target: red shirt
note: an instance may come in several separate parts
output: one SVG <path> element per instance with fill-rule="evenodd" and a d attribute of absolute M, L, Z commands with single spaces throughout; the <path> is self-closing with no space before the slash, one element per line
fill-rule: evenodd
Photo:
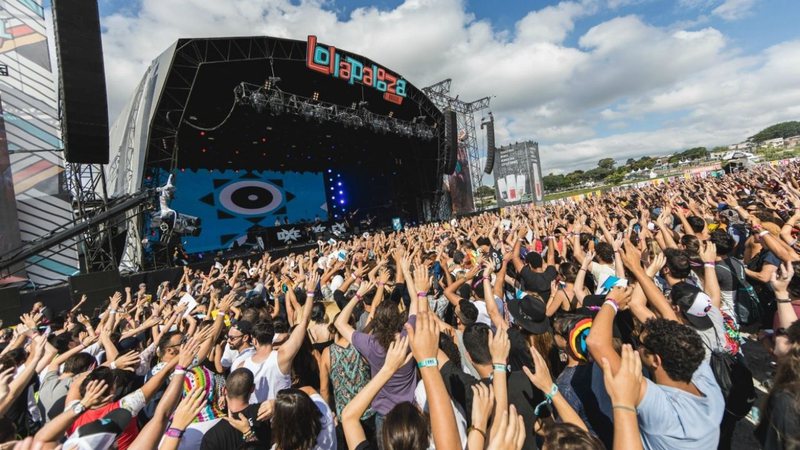
<path fill-rule="evenodd" d="M 113 410 L 120 408 L 120 401 L 117 401 L 97 409 L 89 409 L 79 416 L 73 423 L 68 430 L 68 435 L 70 435 L 83 425 L 94 421 L 100 419 Z M 132 417 L 128 425 L 118 437 L 116 441 L 119 450 L 126 450 L 136 438 L 139 432 L 136 417 Z"/>

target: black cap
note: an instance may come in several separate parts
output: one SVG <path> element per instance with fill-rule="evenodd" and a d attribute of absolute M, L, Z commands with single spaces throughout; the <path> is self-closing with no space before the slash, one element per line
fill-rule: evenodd
<path fill-rule="evenodd" d="M 542 300 L 534 296 L 528 295 L 519 300 L 513 300 L 508 302 L 508 308 L 514 320 L 514 322 L 518 324 L 526 331 L 533 334 L 542 334 L 551 330 L 550 322 L 546 314 L 546 306 Z"/>
<path fill-rule="evenodd" d="M 706 330 L 713 327 L 713 323 L 708 316 L 708 312 L 712 309 L 712 305 L 710 297 L 697 287 L 685 282 L 681 282 L 674 286 L 669 294 L 673 304 L 675 304 L 692 327 L 698 330 Z"/>

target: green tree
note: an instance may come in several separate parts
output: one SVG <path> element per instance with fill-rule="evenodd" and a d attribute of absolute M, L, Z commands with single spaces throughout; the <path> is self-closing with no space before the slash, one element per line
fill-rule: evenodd
<path fill-rule="evenodd" d="M 605 178 L 605 182 L 612 184 L 617 185 L 621 183 L 624 179 L 624 175 L 622 173 L 616 172 Z"/>
<path fill-rule="evenodd" d="M 489 186 L 482 185 L 476 189 L 475 193 L 480 197 L 491 197 L 495 196 L 495 190 L 494 188 Z"/>
<path fill-rule="evenodd" d="M 789 122 L 784 122 L 773 125 L 762 130 L 758 133 L 750 137 L 749 140 L 759 143 L 768 140 L 778 138 L 784 138 L 792 136 L 800 135 L 800 122 L 796 121 L 787 121 Z"/>
<path fill-rule="evenodd" d="M 598 168 L 605 169 L 613 169 L 615 162 L 613 158 L 603 158 L 605 159 L 601 159 L 598 163 Z"/>

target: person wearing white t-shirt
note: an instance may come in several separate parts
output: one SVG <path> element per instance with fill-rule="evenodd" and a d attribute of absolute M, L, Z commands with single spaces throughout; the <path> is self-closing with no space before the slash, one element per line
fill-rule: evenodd
<path fill-rule="evenodd" d="M 289 450 L 299 448 L 309 448 L 313 450 L 337 450 L 337 441 L 333 413 L 322 397 L 312 387 L 306 386 L 299 389 L 287 389 L 279 392 L 275 401 L 274 412 L 272 419 L 272 436 L 274 443 L 271 450 Z"/>
<path fill-rule="evenodd" d="M 252 344 L 252 324 L 247 321 L 239 321 L 229 329 L 224 350 L 215 363 L 217 371 L 221 373 L 229 369 L 249 355 L 256 351 Z"/>
<path fill-rule="evenodd" d="M 273 348 L 273 339 L 275 335 L 274 325 L 271 321 L 259 322 L 253 326 L 252 335 L 255 341 L 255 352 L 236 363 L 233 368 L 245 367 L 254 374 L 255 389 L 250 398 L 250 403 L 259 403 L 269 400 L 275 399 L 278 392 L 291 386 L 291 369 L 293 360 L 301 348 L 305 338 L 313 304 L 314 293 L 318 286 L 320 276 L 314 273 L 306 279 L 307 297 L 303 307 L 299 321 L 287 339 L 280 346 L 277 350 Z M 294 296 L 293 290 L 289 289 L 286 296 Z"/>

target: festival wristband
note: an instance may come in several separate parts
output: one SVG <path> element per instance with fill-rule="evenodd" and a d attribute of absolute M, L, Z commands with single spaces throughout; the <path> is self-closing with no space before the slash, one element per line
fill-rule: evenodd
<path fill-rule="evenodd" d="M 174 376 L 175 375 L 183 375 L 187 372 L 185 370 L 181 369 L 177 369 L 173 371 Z"/>
<path fill-rule="evenodd" d="M 503 372 L 507 372 L 507 365 L 505 364 L 494 363 L 493 365 L 493 369 L 494 371 Z"/>
<path fill-rule="evenodd" d="M 307 291 L 306 293 L 308 297 L 313 297 L 315 295 L 314 291 Z"/>
<path fill-rule="evenodd" d="M 427 297 L 427 292 L 423 291 L 419 291 L 417 294 L 417 297 L 421 298 L 423 297 Z"/>
<path fill-rule="evenodd" d="M 434 367 L 438 366 L 438 360 L 435 358 L 427 358 L 420 361 L 417 364 L 418 368 L 433 367 Z"/>
<path fill-rule="evenodd" d="M 170 427 L 166 430 L 165 435 L 167 437 L 181 439 L 184 433 L 184 430 L 182 430 L 175 428 Z"/>
<path fill-rule="evenodd" d="M 608 305 L 612 307 L 614 310 L 616 315 L 617 312 L 618 314 L 619 308 L 619 306 L 615 300 L 610 298 L 605 300 L 604 305 Z"/>
<path fill-rule="evenodd" d="M 558 387 L 554 382 L 549 392 L 545 394 L 546 400 L 551 401 L 554 396 L 558 393 Z"/>
<path fill-rule="evenodd" d="M 617 409 L 632 412 L 635 414 L 637 414 L 637 410 L 635 408 L 623 405 L 612 405 L 612 409 Z"/>
<path fill-rule="evenodd" d="M 763 237 L 771 233 L 767 230 L 763 230 L 765 231 L 760 231 L 758 234 L 759 237 Z"/>
<path fill-rule="evenodd" d="M 176 365 L 174 371 L 182 371 L 184 372 L 188 369 L 185 367 L 180 365 Z"/>
<path fill-rule="evenodd" d="M 776 302 L 779 303 L 791 303 L 791 299 L 787 298 L 788 299 L 777 299 L 776 297 Z"/>
<path fill-rule="evenodd" d="M 715 268 L 716 264 L 715 262 L 705 262 L 704 265 L 705 267 L 714 268 Z"/>

